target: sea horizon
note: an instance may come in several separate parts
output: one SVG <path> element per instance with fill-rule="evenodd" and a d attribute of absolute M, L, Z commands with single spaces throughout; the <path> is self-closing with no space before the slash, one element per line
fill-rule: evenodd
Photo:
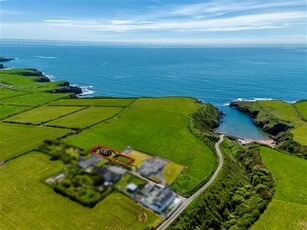
<path fill-rule="evenodd" d="M 266 139 L 267 135 L 253 125 L 251 120 L 248 116 L 230 108 L 228 104 L 232 101 L 237 100 L 278 99 L 291 102 L 307 98 L 307 94 L 304 89 L 306 70 L 304 63 L 306 48 L 302 46 L 280 47 L 276 46 L 272 47 L 154 47 L 150 48 L 144 47 L 106 47 L 102 45 L 73 44 L 73 43 L 61 45 L 33 41 L 28 43 L 1 43 L 0 48 L 1 55 L 16 58 L 16 60 L 5 64 L 8 68 L 36 68 L 55 81 L 67 80 L 72 84 L 81 87 L 85 92 L 84 96 L 140 97 L 188 96 L 213 104 L 219 109 L 224 111 L 226 115 L 217 131 L 242 138 L 253 139 Z"/>

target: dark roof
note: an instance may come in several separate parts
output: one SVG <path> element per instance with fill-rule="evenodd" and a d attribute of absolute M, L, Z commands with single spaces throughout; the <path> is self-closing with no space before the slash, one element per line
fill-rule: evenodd
<path fill-rule="evenodd" d="M 94 154 L 90 157 L 92 158 L 87 159 L 81 158 L 83 159 L 80 159 L 77 165 L 82 168 L 88 168 L 88 167 L 97 163 L 100 161 L 101 161 L 101 157 L 95 154 Z"/>
<path fill-rule="evenodd" d="M 95 171 L 103 177 L 105 181 L 110 181 L 114 182 L 118 181 L 121 177 L 119 174 L 113 173 L 107 169 L 103 167 L 96 167 L 95 165 L 94 170 Z"/>

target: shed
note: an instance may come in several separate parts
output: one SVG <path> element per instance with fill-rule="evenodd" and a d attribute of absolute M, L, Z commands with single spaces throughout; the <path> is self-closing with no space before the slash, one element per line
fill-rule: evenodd
<path fill-rule="evenodd" d="M 133 193 L 137 190 L 138 186 L 137 185 L 133 183 L 129 183 L 126 188 L 127 192 L 132 193 Z"/>

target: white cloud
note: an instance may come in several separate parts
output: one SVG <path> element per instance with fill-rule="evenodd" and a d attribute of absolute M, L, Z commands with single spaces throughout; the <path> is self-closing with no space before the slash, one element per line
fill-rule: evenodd
<path fill-rule="evenodd" d="M 53 26 L 62 27 L 68 27 L 72 28 L 75 27 L 96 31 L 126 32 L 127 31 L 156 31 L 160 30 L 175 31 L 232 31 L 268 29 L 276 28 L 289 27 L 293 23 L 301 21 L 302 19 L 306 19 L 306 15 L 304 11 L 295 11 L 293 12 L 267 13 L 249 15 L 237 16 L 229 18 L 209 19 L 194 20 L 190 19 L 172 20 L 173 19 L 166 20 L 148 21 L 126 20 L 52 20 L 43 21 Z"/>
<path fill-rule="evenodd" d="M 182 36 L 171 37 L 158 35 L 159 36 L 153 36 L 152 34 L 146 35 L 145 33 L 141 33 L 136 36 L 131 36 L 126 33 L 124 37 L 120 34 L 106 33 L 94 34 L 81 30 L 77 27 L 73 27 L 68 30 L 67 28 L 55 27 L 46 26 L 46 23 L 3 23 L 1 26 L 2 32 L 1 39 L 10 39 L 14 38 L 25 39 L 60 40 L 77 41 L 87 41 L 111 43 L 134 43 L 175 45 L 226 45 L 243 45 L 279 44 L 306 44 L 306 39 L 304 35 L 270 36 L 265 36 L 261 37 L 255 36 L 245 36 L 229 37 L 225 35 L 211 38 L 201 37 L 191 37 L 189 38 Z"/>
<path fill-rule="evenodd" d="M 69 17 L 66 15 L 60 15 L 64 19 L 56 18 L 52 18 L 33 23 L 1 23 L 2 36 L 8 38 L 24 37 L 22 38 L 77 40 L 131 41 L 166 42 L 210 43 L 215 41 L 220 42 L 235 42 L 237 38 L 227 38 L 227 35 L 236 33 L 238 40 L 253 42 L 257 40 L 268 41 L 275 39 L 280 42 L 290 41 L 302 41 L 300 34 L 306 33 L 306 17 L 305 0 L 294 0 L 288 1 L 282 0 L 267 2 L 263 0 L 236 1 L 230 0 L 217 0 L 205 3 L 178 5 L 166 5 L 163 1 L 155 0 L 151 0 L 157 4 L 145 9 L 142 13 L 134 14 L 128 13 L 125 17 L 125 13 L 121 12 L 121 16 L 103 17 L 100 18 L 96 15 L 84 19 Z M 266 30 L 265 36 L 256 38 L 242 38 L 240 31 L 255 31 Z M 280 38 L 267 37 L 277 32 L 282 32 L 279 34 L 284 34 L 285 29 L 292 29 L 293 32 L 295 27 L 300 29 L 294 33 L 285 35 L 289 38 Z M 12 14 L 15 12 L 3 11 L 4 14 Z M 205 38 L 214 34 L 214 39 Z M 221 38 L 215 34 L 220 33 Z"/>
<path fill-rule="evenodd" d="M 263 3 L 256 1 L 248 1 L 219 1 L 207 3 L 201 3 L 185 5 L 181 5 L 173 6 L 167 9 L 167 14 L 176 15 L 186 15 L 186 16 L 214 14 L 217 15 L 223 15 L 227 13 L 244 11 L 249 10 L 254 10 L 269 9 L 271 10 L 275 8 L 294 6 L 306 6 L 306 1 L 302 0 L 282 1 Z"/>

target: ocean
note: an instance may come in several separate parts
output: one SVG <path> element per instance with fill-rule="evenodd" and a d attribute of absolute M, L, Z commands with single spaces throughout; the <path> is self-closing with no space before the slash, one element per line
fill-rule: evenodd
<path fill-rule="evenodd" d="M 257 139 L 267 139 L 267 135 L 254 125 L 249 117 L 229 107 L 228 103 L 234 100 L 280 99 L 290 102 L 302 99 L 307 99 L 307 94 L 306 47 L 231 47 L 185 48 L 145 47 L 116 47 L 85 44 L 80 45 L 73 44 L 17 43 L 1 42 L 0 47 L 0 56 L 15 57 L 15 61 L 4 63 L 8 68 L 18 68 L 22 67 L 35 68 L 43 72 L 53 80 L 66 80 L 83 88 L 85 92 L 84 96 L 112 96 L 117 97 L 164 96 L 190 96 L 213 104 L 226 113 L 221 125 L 217 131 L 242 138 Z"/>

